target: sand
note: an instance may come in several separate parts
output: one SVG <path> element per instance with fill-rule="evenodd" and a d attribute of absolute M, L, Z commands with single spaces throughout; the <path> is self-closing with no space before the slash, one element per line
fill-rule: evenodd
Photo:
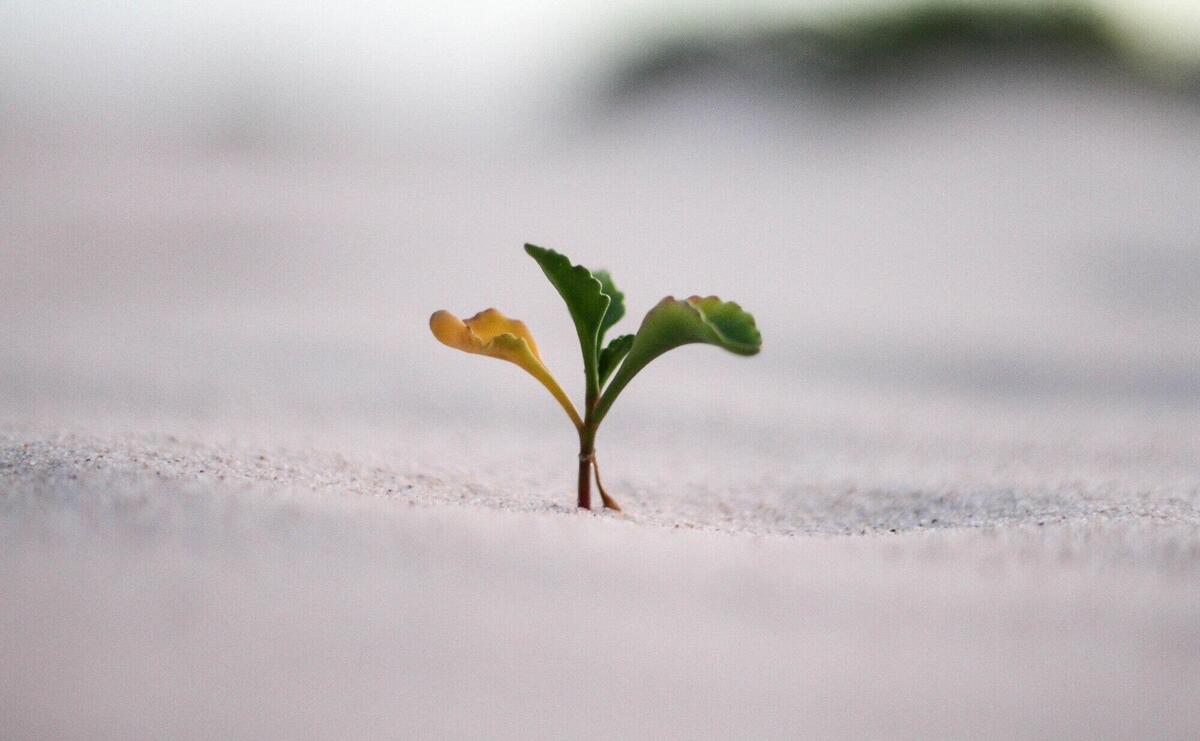
<path fill-rule="evenodd" d="M 51 436 L 28 433 L 3 437 L 2 624 L 4 735 L 11 738 L 536 736 L 1131 737 L 1188 738 L 1200 725 L 1200 536 L 1195 504 L 1143 496 L 1137 505 L 1084 488 L 1024 515 L 989 516 L 971 497 L 917 496 L 926 521 L 868 496 L 852 516 L 831 504 L 821 526 L 869 526 L 868 535 L 750 535 L 752 527 L 773 534 L 789 516 L 762 502 L 731 530 L 719 505 L 702 521 L 695 502 L 671 523 L 666 503 L 629 495 L 630 517 L 573 512 L 532 484 L 503 484 L 471 473 L 426 475 L 368 456 L 310 448 L 243 447 L 139 436 Z M 815 523 L 819 499 L 792 520 Z M 1040 498 L 1015 489 L 1013 509 Z"/>

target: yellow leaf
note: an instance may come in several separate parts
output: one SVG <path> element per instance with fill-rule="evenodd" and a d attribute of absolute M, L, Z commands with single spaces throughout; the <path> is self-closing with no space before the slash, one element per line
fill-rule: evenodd
<path fill-rule="evenodd" d="M 437 311 L 430 318 L 430 327 L 435 337 L 445 345 L 462 351 L 501 359 L 516 364 L 532 375 L 546 387 L 563 408 L 577 428 L 582 426 L 581 418 L 570 400 L 546 367 L 540 356 L 537 345 L 524 322 L 506 317 L 498 310 L 490 308 L 462 321 L 453 314 L 444 310 Z"/>

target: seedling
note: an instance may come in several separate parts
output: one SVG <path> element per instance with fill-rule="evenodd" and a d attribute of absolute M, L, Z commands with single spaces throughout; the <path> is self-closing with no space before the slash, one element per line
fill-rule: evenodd
<path fill-rule="evenodd" d="M 596 432 L 619 394 L 644 367 L 660 355 L 684 344 L 709 343 L 740 355 L 755 355 L 761 347 L 761 336 L 751 315 L 732 302 L 724 302 L 715 296 L 678 299 L 667 296 L 647 313 L 636 334 L 618 335 L 605 346 L 603 337 L 625 314 L 624 297 L 605 270 L 590 271 L 555 251 L 526 243 L 525 250 L 535 260 L 566 303 L 580 340 L 585 374 L 585 404 L 583 417 L 543 363 L 535 340 L 526 325 L 491 308 L 463 321 L 443 309 L 430 317 L 430 329 L 440 342 L 455 349 L 510 361 L 527 371 L 551 393 L 577 428 L 580 444 L 578 467 L 578 507 L 590 510 L 593 473 L 604 507 L 621 511 L 601 483 L 595 451 Z"/>

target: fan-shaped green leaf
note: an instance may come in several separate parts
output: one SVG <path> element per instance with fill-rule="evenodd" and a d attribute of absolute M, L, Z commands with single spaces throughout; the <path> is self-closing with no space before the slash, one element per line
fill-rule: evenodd
<path fill-rule="evenodd" d="M 606 270 L 595 270 L 591 273 L 601 282 L 602 292 L 610 298 L 610 303 L 601 322 L 598 338 L 598 346 L 602 345 L 606 332 L 625 315 L 624 294 L 616 288 L 610 273 Z M 601 385 L 605 381 L 601 377 Z"/>
<path fill-rule="evenodd" d="M 600 353 L 598 368 L 599 382 L 602 387 L 628 353 L 633 344 L 635 337 L 632 333 L 615 337 Z"/>
<path fill-rule="evenodd" d="M 667 297 L 648 312 L 641 325 L 623 363 L 598 403 L 595 412 L 596 423 L 603 418 L 616 397 L 635 375 L 650 362 L 667 351 L 686 344 L 697 343 L 711 344 L 741 355 L 754 355 L 761 348 L 761 337 L 752 316 L 735 303 L 722 301 L 714 296 L 705 297 L 693 296 L 685 300 Z"/>
<path fill-rule="evenodd" d="M 598 368 L 598 341 L 605 316 L 612 300 L 604 293 L 602 283 L 587 269 L 578 265 L 572 265 L 567 257 L 551 249 L 525 244 L 525 251 L 533 257 L 564 300 L 577 330 L 582 350 L 589 397 L 594 397 L 599 387 Z"/>

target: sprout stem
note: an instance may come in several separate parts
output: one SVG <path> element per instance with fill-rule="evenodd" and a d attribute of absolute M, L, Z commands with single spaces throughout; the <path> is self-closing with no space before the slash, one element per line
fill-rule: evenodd
<path fill-rule="evenodd" d="M 578 482 L 578 507 L 582 509 L 586 509 L 590 510 L 590 495 L 591 469 L 592 461 L 591 454 L 581 449 L 579 457 Z"/>
<path fill-rule="evenodd" d="M 586 424 L 580 428 L 580 446 L 578 476 L 578 508 L 591 510 L 591 478 L 594 455 L 594 446 L 595 428 Z"/>

